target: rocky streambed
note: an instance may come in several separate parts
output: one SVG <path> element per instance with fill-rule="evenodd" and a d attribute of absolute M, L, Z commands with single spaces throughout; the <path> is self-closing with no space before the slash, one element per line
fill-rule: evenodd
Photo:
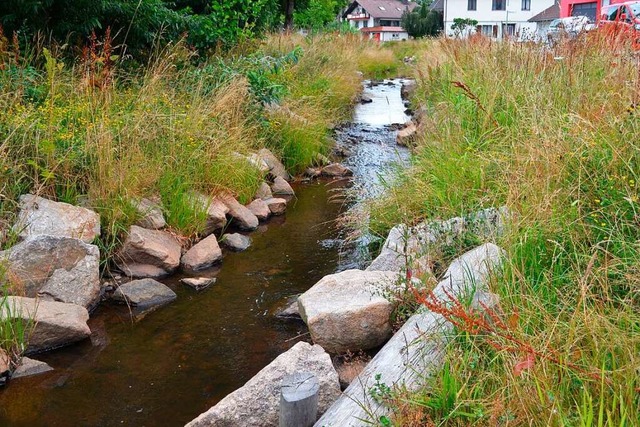
<path fill-rule="evenodd" d="M 357 106 L 353 123 L 337 130 L 337 154 L 355 175 L 349 180 L 331 176 L 331 167 L 320 177 L 292 184 L 296 197 L 290 198 L 285 215 L 274 216 L 251 233 L 241 230 L 229 239 L 228 246 L 245 244 L 244 234 L 251 237 L 251 246 L 243 252 L 236 252 L 222 245 L 223 263 L 198 272 L 198 276 L 215 279 L 214 283 L 200 293 L 182 284 L 180 280 L 193 276 L 180 273 L 160 280 L 173 294 L 168 305 L 146 316 L 133 316 L 129 307 L 110 304 L 101 304 L 88 321 L 90 337 L 76 344 L 36 356 L 55 369 L 39 375 L 17 379 L 0 391 L 0 425 L 22 426 L 115 425 L 182 425 L 242 385 L 264 366 L 299 341 L 309 341 L 308 331 L 302 322 L 284 320 L 275 316 L 289 301 L 291 296 L 304 292 L 326 275 L 362 265 L 365 260 L 355 248 L 343 245 L 341 233 L 333 221 L 351 205 L 380 193 L 385 170 L 408 159 L 408 151 L 396 145 L 396 129 L 408 120 L 400 94 L 401 80 L 366 86 L 364 96 L 374 101 Z M 89 307 L 97 296 L 95 288 L 79 304 Z M 351 196 L 345 204 L 342 191 L 348 185 Z M 51 292 L 65 293 L 59 286 L 51 286 Z M 254 213 L 264 206 L 248 207 Z M 91 241 L 89 229 L 81 232 Z"/>

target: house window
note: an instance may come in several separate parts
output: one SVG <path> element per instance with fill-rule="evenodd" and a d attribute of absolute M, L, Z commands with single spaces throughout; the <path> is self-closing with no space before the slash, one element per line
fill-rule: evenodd
<path fill-rule="evenodd" d="M 493 31 L 493 26 L 491 25 L 482 25 L 480 31 L 482 35 L 488 37 L 492 37 Z"/>
<path fill-rule="evenodd" d="M 515 24 L 504 24 L 503 27 L 503 38 L 504 36 L 513 37 L 515 34 Z"/>
<path fill-rule="evenodd" d="M 392 39 L 399 39 L 399 33 L 392 33 Z"/>
<path fill-rule="evenodd" d="M 499 10 L 501 11 L 506 10 L 506 0 L 492 0 L 492 10 Z"/>
<path fill-rule="evenodd" d="M 378 6 L 380 10 L 385 11 L 386 9 L 382 6 Z"/>
<path fill-rule="evenodd" d="M 467 10 L 472 11 L 478 10 L 477 9 L 477 0 L 468 0 Z"/>
<path fill-rule="evenodd" d="M 367 28 L 368 26 L 368 21 L 363 21 L 363 28 Z"/>
<path fill-rule="evenodd" d="M 530 11 L 531 7 L 531 0 L 522 0 L 521 6 L 521 10 L 526 11 Z"/>
<path fill-rule="evenodd" d="M 577 3 L 572 5 L 571 12 L 571 16 L 585 16 L 589 18 L 592 22 L 596 22 L 597 2 L 593 2 L 589 3 Z"/>

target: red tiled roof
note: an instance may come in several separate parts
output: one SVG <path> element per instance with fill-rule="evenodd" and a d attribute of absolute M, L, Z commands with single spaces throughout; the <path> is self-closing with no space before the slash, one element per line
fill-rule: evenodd
<path fill-rule="evenodd" d="M 550 21 L 556 19 L 560 17 L 560 8 L 558 3 L 555 4 L 546 9 L 529 19 L 528 22 L 533 22 Z"/>
<path fill-rule="evenodd" d="M 351 3 L 343 15 L 344 18 L 349 14 L 359 5 L 374 18 L 383 19 L 400 19 L 406 10 L 411 11 L 418 5 L 414 1 L 392 0 L 357 0 Z"/>

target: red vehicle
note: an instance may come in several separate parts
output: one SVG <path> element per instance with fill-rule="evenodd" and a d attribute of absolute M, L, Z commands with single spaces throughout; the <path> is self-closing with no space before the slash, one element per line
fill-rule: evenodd
<path fill-rule="evenodd" d="M 611 36 L 613 41 L 621 42 L 629 39 L 636 50 L 640 47 L 640 1 L 628 1 L 630 2 L 618 3 L 602 7 L 598 27 L 605 31 L 607 35 Z"/>
<path fill-rule="evenodd" d="M 631 27 L 635 30 L 640 30 L 640 1 L 631 1 L 623 3 L 613 4 L 607 6 L 603 6 L 602 9 L 599 24 L 601 26 L 613 25 L 625 28 Z"/>

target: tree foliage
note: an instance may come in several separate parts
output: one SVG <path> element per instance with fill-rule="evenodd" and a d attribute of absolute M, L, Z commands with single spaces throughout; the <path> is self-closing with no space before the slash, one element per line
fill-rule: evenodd
<path fill-rule="evenodd" d="M 186 34 L 190 43 L 202 51 L 220 44 L 231 44 L 244 37 L 256 35 L 265 30 L 276 27 L 281 21 L 283 3 L 279 0 L 1 0 L 0 5 L 0 24 L 7 35 L 15 32 L 29 38 L 39 33 L 58 41 L 81 45 L 94 33 L 100 35 L 110 28 L 116 44 L 126 44 L 131 52 L 143 53 L 159 35 L 168 40 L 174 40 Z"/>
<path fill-rule="evenodd" d="M 463 34 L 470 29 L 478 25 L 478 21 L 474 19 L 466 18 L 454 18 L 451 28 L 455 35 L 459 36 Z"/>
<path fill-rule="evenodd" d="M 417 38 L 428 36 L 437 36 L 443 28 L 443 15 L 439 12 L 431 10 L 429 6 L 430 2 L 425 2 L 410 12 L 405 12 L 402 17 L 402 26 L 407 32 L 409 36 Z"/>

